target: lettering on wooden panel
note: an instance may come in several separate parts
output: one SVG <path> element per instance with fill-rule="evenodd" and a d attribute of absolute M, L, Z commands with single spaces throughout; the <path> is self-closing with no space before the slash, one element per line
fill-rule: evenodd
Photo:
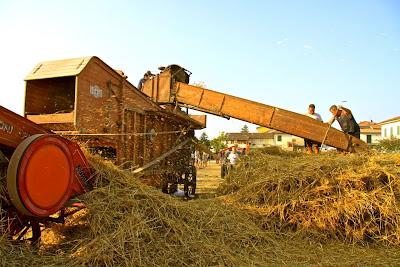
<path fill-rule="evenodd" d="M 0 120 L 0 130 L 9 134 L 11 134 L 13 130 L 13 126 L 7 123 Z"/>
<path fill-rule="evenodd" d="M 103 97 L 102 90 L 98 85 L 90 85 L 90 94 L 92 95 L 96 98 L 101 98 Z"/>

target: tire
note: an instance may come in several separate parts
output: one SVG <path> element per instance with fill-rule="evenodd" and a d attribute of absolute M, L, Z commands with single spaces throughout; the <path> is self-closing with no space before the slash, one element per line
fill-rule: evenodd
<path fill-rule="evenodd" d="M 224 178 L 227 172 L 227 168 L 226 164 L 222 164 L 221 167 L 221 178 Z"/>

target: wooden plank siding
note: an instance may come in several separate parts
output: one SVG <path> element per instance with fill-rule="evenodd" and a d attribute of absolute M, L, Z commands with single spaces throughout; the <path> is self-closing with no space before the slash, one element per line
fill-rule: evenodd
<path fill-rule="evenodd" d="M 182 112 L 172 112 L 158 105 L 129 82 L 123 74 L 117 72 L 97 57 L 81 58 L 43 62 L 38 64 L 26 78 L 26 94 L 25 105 L 26 117 L 43 126 L 67 137 L 72 136 L 83 141 L 91 147 L 110 147 L 116 150 L 116 163 L 128 168 L 140 167 L 158 157 L 170 149 L 176 142 L 179 135 L 174 133 L 164 134 L 156 134 L 152 139 L 147 135 L 142 135 L 153 129 L 156 133 L 176 131 L 183 129 L 201 128 L 201 124 Z M 66 112 L 58 114 L 56 112 Z"/>

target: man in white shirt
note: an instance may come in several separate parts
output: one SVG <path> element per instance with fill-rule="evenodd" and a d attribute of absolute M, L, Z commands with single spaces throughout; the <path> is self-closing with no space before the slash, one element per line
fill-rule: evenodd
<path fill-rule="evenodd" d="M 308 139 L 304 139 L 305 146 L 308 154 L 312 154 L 314 150 L 315 155 L 319 153 L 319 149 L 321 145 L 320 143 L 316 142 L 314 142 Z M 322 122 L 322 118 L 319 113 L 315 113 L 315 106 L 314 104 L 310 104 L 308 108 L 308 112 L 304 115 L 310 116 L 309 117 Z"/>
<path fill-rule="evenodd" d="M 238 158 L 239 157 L 237 152 L 236 151 L 236 147 L 233 147 L 231 152 L 229 154 L 227 158 L 229 161 L 230 169 L 233 169 L 236 164 L 237 164 Z"/>

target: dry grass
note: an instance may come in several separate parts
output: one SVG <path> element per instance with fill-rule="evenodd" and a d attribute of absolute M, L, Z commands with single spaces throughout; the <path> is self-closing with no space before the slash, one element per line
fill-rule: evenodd
<path fill-rule="evenodd" d="M 95 189 L 83 197 L 88 208 L 71 217 L 64 226 L 55 226 L 45 232 L 44 241 L 39 249 L 24 244 L 11 242 L 4 236 L 0 236 L 0 265 L 5 266 L 169 266 L 243 266 L 288 265 L 361 265 L 392 264 L 400 260 L 400 250 L 394 247 L 348 245 L 343 242 L 328 240 L 323 244 L 314 238 L 305 237 L 297 233 L 279 232 L 262 229 L 253 214 L 234 205 L 226 205 L 218 199 L 184 201 L 161 193 L 154 189 L 141 184 L 135 178 L 111 165 L 96 158 L 89 158 L 99 175 Z M 244 184 L 238 181 L 236 191 L 231 197 L 245 189 Z"/>
<path fill-rule="evenodd" d="M 229 266 L 254 264 L 263 262 L 269 255 L 258 250 L 270 247 L 271 237 L 267 232 L 261 230 L 245 212 L 226 207 L 215 201 L 183 201 L 164 194 L 140 183 L 133 177 L 119 170 L 115 166 L 91 157 L 91 163 L 98 172 L 96 189 L 84 196 L 87 210 L 71 218 L 65 227 L 53 227 L 51 234 L 52 238 L 47 238 L 47 244 L 42 244 L 37 261 L 44 260 L 49 264 L 55 264 L 97 266 L 150 266 L 161 265 L 190 266 L 194 265 L 207 266 L 224 265 Z M 9 263 L 17 264 L 25 261 L 17 259 L 22 256 L 29 260 L 36 253 L 26 247 L 16 246 L 3 237 L 0 244 L 0 256 Z M 36 265 L 36 261 L 32 260 L 28 265 Z M 60 240 L 55 246 L 54 238 Z"/>
<path fill-rule="evenodd" d="M 283 231 L 287 230 L 314 236 L 320 239 L 336 239 L 352 242 L 375 242 L 400 245 L 400 165 L 400 154 L 372 154 L 360 155 L 324 154 L 316 156 L 285 152 L 263 150 L 243 159 L 237 171 L 232 173 L 219 190 L 220 194 L 225 194 L 224 201 L 242 209 L 248 210 L 259 218 L 260 224 L 266 229 Z"/>
<path fill-rule="evenodd" d="M 258 243 L 268 244 L 269 240 L 267 233 L 260 231 L 259 227 L 247 216 L 241 212 L 228 207 L 224 207 L 215 202 L 208 202 L 206 206 L 202 201 L 194 202 L 185 202 L 179 201 L 141 184 L 111 166 L 106 166 L 97 161 L 96 168 L 99 172 L 98 188 L 90 193 L 86 199 L 88 206 L 88 224 L 89 230 L 87 235 L 73 255 L 77 263 L 87 263 L 91 265 L 139 265 L 143 266 L 154 265 L 214 265 L 221 264 L 225 265 L 250 264 L 252 260 L 253 249 Z"/>

